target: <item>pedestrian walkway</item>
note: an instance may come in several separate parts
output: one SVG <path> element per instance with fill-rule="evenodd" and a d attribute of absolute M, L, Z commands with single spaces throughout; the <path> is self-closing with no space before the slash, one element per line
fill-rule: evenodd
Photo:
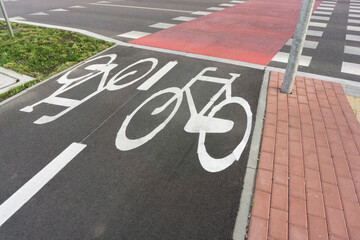
<path fill-rule="evenodd" d="M 288 95 L 280 93 L 279 89 L 283 80 L 283 74 L 272 72 L 269 85 L 264 129 L 251 216 L 248 239 L 359 239 L 360 233 L 360 209 L 359 205 L 360 193 L 360 127 L 340 84 L 300 77 L 296 78 L 293 94 Z"/>

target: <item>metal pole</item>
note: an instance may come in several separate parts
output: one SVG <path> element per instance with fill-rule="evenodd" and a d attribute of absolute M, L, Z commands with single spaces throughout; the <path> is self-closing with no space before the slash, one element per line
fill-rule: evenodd
<path fill-rule="evenodd" d="M 287 93 L 287 94 L 291 93 L 296 75 L 297 70 L 304 43 L 306 36 L 306 34 L 314 5 L 315 0 L 303 0 L 295 32 L 288 62 L 281 90 L 282 93 Z"/>
<path fill-rule="evenodd" d="M 14 37 L 14 36 L 9 20 L 6 12 L 5 7 L 2 0 L 0 0 L 0 5 L 5 19 L 9 32 L 12 37 Z"/>

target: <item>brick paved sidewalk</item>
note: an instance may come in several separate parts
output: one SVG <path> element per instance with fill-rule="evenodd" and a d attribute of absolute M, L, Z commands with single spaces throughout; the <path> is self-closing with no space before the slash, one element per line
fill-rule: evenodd
<path fill-rule="evenodd" d="M 292 95 L 281 94 L 279 89 L 283 80 L 283 74 L 272 72 L 270 78 L 267 101 L 267 105 L 261 151 L 257 175 L 248 239 L 360 239 L 360 209 L 359 205 L 360 193 L 360 127 L 340 84 L 305 78 L 297 77 Z"/>

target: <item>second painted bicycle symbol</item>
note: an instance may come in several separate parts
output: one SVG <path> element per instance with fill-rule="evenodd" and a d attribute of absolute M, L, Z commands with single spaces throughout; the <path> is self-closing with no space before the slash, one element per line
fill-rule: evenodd
<path fill-rule="evenodd" d="M 119 130 L 116 137 L 115 144 L 118 149 L 122 151 L 127 151 L 135 149 L 145 144 L 154 138 L 173 119 L 180 106 L 185 95 L 187 100 L 190 116 L 184 128 L 186 132 L 199 134 L 197 150 L 199 160 L 202 167 L 209 172 L 218 172 L 227 168 L 232 164 L 239 159 L 249 139 L 252 126 L 252 114 L 251 109 L 247 101 L 240 97 L 232 96 L 232 85 L 235 80 L 239 78 L 240 74 L 232 73 L 226 78 L 212 77 L 209 73 L 218 71 L 216 67 L 208 67 L 203 69 L 182 88 L 172 87 L 158 91 L 151 96 L 142 103 L 130 114 L 126 117 Z M 148 58 L 140 60 L 117 72 L 114 76 L 109 79 L 110 73 L 119 65 L 113 62 L 117 59 L 117 54 L 110 54 L 94 58 L 78 66 L 61 76 L 58 81 L 62 86 L 56 91 L 48 97 L 29 106 L 24 107 L 19 111 L 28 112 L 32 112 L 35 107 L 43 103 L 65 107 L 66 109 L 55 115 L 51 116 L 45 115 L 36 120 L 34 124 L 45 124 L 54 121 L 88 100 L 92 98 L 104 90 L 113 91 L 121 89 L 131 85 L 143 79 L 147 79 L 136 89 L 143 91 L 148 90 L 179 63 L 176 61 L 170 61 L 150 76 L 159 63 L 158 59 L 154 58 Z M 215 117 L 216 113 L 226 106 L 231 104 L 236 104 L 242 107 L 246 115 L 246 127 L 241 140 L 232 151 L 227 156 L 220 158 L 213 158 L 208 152 L 205 145 L 205 141 L 207 133 L 224 133 L 229 132 L 233 129 L 234 123 L 232 120 Z M 169 95 L 169 99 L 164 103 L 152 110 L 149 117 L 157 115 L 161 113 L 169 112 L 165 119 L 144 136 L 133 139 L 126 134 L 128 126 L 136 114 L 142 109 L 151 101 L 157 102 L 156 99 L 164 97 Z M 192 85 L 198 81 L 218 84 L 223 86 L 212 97 L 210 101 L 198 112 L 190 89 Z M 87 96 L 80 100 L 61 97 L 58 96 L 98 76 L 102 76 L 100 82 L 96 90 Z M 148 66 L 146 71 L 139 76 L 137 67 L 145 64 Z M 73 73 L 78 70 L 82 70 L 89 73 L 72 78 Z M 134 79 L 122 83 L 123 80 L 132 76 Z M 222 95 L 225 99 L 216 104 Z"/>

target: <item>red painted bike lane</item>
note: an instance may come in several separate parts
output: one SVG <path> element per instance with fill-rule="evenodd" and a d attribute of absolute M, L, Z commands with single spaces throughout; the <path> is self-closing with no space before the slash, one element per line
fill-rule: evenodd
<path fill-rule="evenodd" d="M 229 59 L 263 65 L 267 65 L 293 34 L 295 30 L 297 20 L 301 5 L 301 0 L 281 0 L 277 1 L 265 0 L 250 0 L 246 2 L 206 16 L 201 17 L 192 21 L 180 24 L 171 28 L 131 41 L 130 43 L 186 52 Z M 319 0 L 315 4 L 315 8 L 322 2 Z"/>

